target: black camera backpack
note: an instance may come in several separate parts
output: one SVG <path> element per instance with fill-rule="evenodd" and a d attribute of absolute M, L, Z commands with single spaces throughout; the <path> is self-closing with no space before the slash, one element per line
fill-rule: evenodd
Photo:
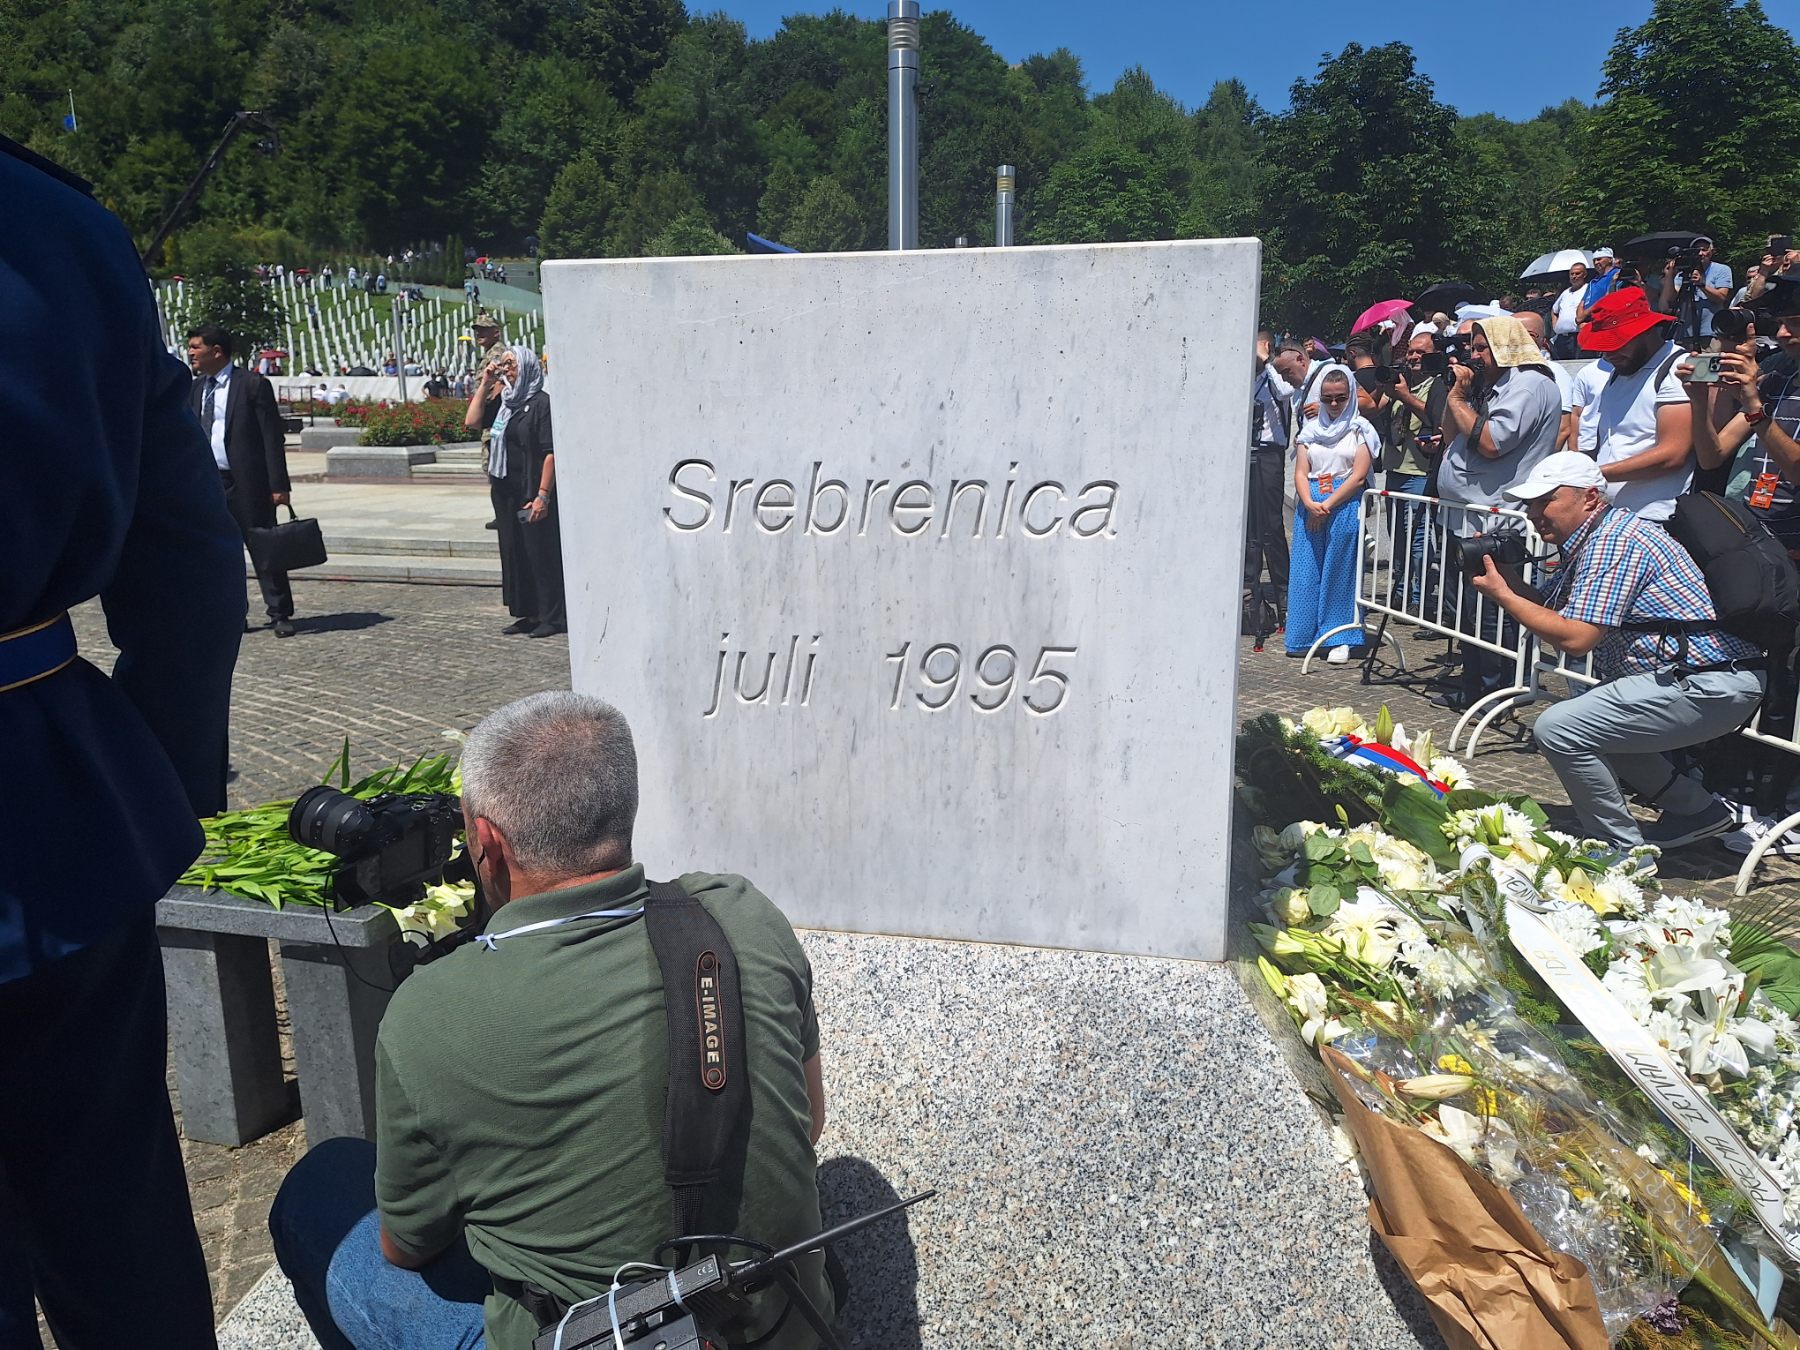
<path fill-rule="evenodd" d="M 1637 620 L 1621 626 L 1631 630 L 1685 633 L 1718 627 L 1755 643 L 1780 666 L 1793 646 L 1800 625 L 1800 572 L 1785 548 L 1746 504 L 1698 490 L 1678 496 L 1666 528 L 1691 555 L 1702 570 L 1718 621 Z"/>

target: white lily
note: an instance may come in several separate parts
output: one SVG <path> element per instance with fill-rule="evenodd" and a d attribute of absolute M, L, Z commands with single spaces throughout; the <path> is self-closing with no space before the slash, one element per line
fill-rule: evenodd
<path fill-rule="evenodd" d="M 1464 1094 L 1475 1085 L 1475 1079 L 1468 1074 L 1456 1073 L 1431 1073 L 1399 1081 L 1398 1088 L 1409 1096 L 1427 1100 L 1441 1101 Z"/>
<path fill-rule="evenodd" d="M 1423 1132 L 1449 1146 L 1466 1162 L 1475 1165 L 1479 1160 L 1478 1149 L 1485 1131 L 1481 1117 L 1447 1104 L 1442 1104 L 1437 1108 L 1435 1120 L 1429 1119 L 1423 1125 Z"/>
<path fill-rule="evenodd" d="M 1645 967 L 1647 987 L 1654 998 L 1662 998 L 1689 991 L 1702 991 L 1725 987 L 1731 982 L 1733 972 L 1721 961 L 1700 954 L 1695 948 L 1684 943 L 1670 943 L 1654 953 Z"/>
<path fill-rule="evenodd" d="M 1774 1048 L 1774 1029 L 1753 1018 L 1739 1018 L 1732 1015 L 1738 1003 L 1737 988 L 1729 988 L 1722 997 L 1709 990 L 1699 991 L 1700 1013 L 1689 1020 L 1692 1042 L 1688 1057 L 1690 1072 L 1702 1075 L 1727 1070 L 1741 1079 L 1750 1074 L 1749 1057 L 1765 1058 Z"/>

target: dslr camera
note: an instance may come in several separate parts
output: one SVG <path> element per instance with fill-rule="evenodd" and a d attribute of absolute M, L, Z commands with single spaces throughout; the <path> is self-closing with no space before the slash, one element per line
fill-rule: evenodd
<path fill-rule="evenodd" d="M 1496 566 L 1510 565 L 1516 567 L 1524 565 L 1531 557 L 1528 541 L 1522 530 L 1503 528 L 1492 532 L 1455 540 L 1457 547 L 1447 555 L 1454 566 L 1471 576 L 1484 571 L 1483 559 L 1493 557 Z"/>
<path fill-rule="evenodd" d="M 465 853 L 458 856 L 455 848 L 463 823 L 459 798 L 443 793 L 388 794 L 365 801 L 325 785 L 310 788 L 297 798 L 289 812 L 288 831 L 296 843 L 335 855 L 342 862 L 333 879 L 333 892 L 344 905 L 353 907 L 377 900 L 403 906 L 422 897 L 426 884 L 474 878 Z"/>
<path fill-rule="evenodd" d="M 1471 367 L 1470 352 L 1471 334 L 1434 335 L 1436 351 L 1424 354 L 1420 360 L 1420 376 L 1439 376 L 1447 374 L 1452 362 Z"/>
<path fill-rule="evenodd" d="M 1686 275 L 1701 268 L 1702 264 L 1700 251 L 1696 248 L 1671 247 L 1668 251 L 1670 256 L 1674 259 L 1677 272 Z"/>

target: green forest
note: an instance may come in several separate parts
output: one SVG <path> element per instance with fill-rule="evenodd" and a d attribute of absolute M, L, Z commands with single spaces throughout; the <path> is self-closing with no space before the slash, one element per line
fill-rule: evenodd
<path fill-rule="evenodd" d="M 93 180 L 98 195 L 146 242 L 237 109 L 260 110 L 278 130 L 279 149 L 242 138 L 153 268 L 216 258 L 220 237 L 261 260 L 309 263 L 331 251 L 387 251 L 452 239 L 511 256 L 534 234 L 550 258 L 737 250 L 750 229 L 805 250 L 881 248 L 885 242 L 885 25 L 841 12 L 792 17 L 766 41 L 723 14 L 689 14 L 679 0 L 7 0 L 0 7 L 0 130 Z M 1405 45 L 1345 46 L 1292 86 L 1285 109 L 1262 108 L 1235 79 L 1218 82 L 1203 107 L 1185 108 L 1137 68 L 1098 92 L 1066 49 L 1009 64 L 949 11 L 925 14 L 921 39 L 921 240 L 927 248 L 992 241 L 993 167 L 1019 166 L 1019 243 L 1066 243 L 1256 234 L 1265 239 L 1265 311 L 1275 321 L 1327 332 L 1368 303 L 1447 278 L 1503 290 L 1536 253 L 1667 229 L 1706 230 L 1740 274 L 1771 232 L 1789 232 L 1800 195 L 1800 47 L 1754 0 L 1659 0 L 1648 22 L 1618 34 L 1587 103 L 1573 100 L 1524 122 L 1456 114 Z M 1525 46 L 1472 59 L 1532 60 Z M 63 128 L 72 89 L 79 127 Z"/>

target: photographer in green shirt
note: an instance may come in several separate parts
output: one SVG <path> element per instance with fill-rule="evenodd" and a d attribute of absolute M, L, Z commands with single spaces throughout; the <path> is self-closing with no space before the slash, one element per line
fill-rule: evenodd
<path fill-rule="evenodd" d="M 568 1304 L 605 1294 L 622 1265 L 651 1261 L 673 1222 L 662 1149 L 669 1064 L 663 981 L 642 917 L 649 886 L 631 848 L 638 797 L 635 749 L 625 719 L 605 703 L 570 692 L 527 697 L 489 716 L 470 735 L 461 764 L 466 834 L 489 911 L 481 937 L 414 973 L 396 992 L 381 1025 L 376 1054 L 377 1142 L 337 1139 L 317 1146 L 286 1179 L 270 1218 L 278 1258 L 315 1333 L 327 1350 L 528 1349 L 540 1323 L 520 1300 L 536 1289 Z M 781 1248 L 821 1229 L 814 1146 L 824 1125 L 824 1099 L 809 964 L 785 916 L 741 876 L 688 874 L 677 881 L 723 928 L 740 972 L 750 1105 L 735 1163 L 705 1197 L 705 1231 L 738 1234 Z M 781 1315 L 785 1296 L 771 1290 L 727 1334 L 735 1346 L 763 1336 Z M 834 1303 L 818 1256 L 800 1262 L 802 1286 L 829 1317 Z M 796 1314 L 766 1344 L 776 1350 L 813 1350 L 818 1340 Z"/>

